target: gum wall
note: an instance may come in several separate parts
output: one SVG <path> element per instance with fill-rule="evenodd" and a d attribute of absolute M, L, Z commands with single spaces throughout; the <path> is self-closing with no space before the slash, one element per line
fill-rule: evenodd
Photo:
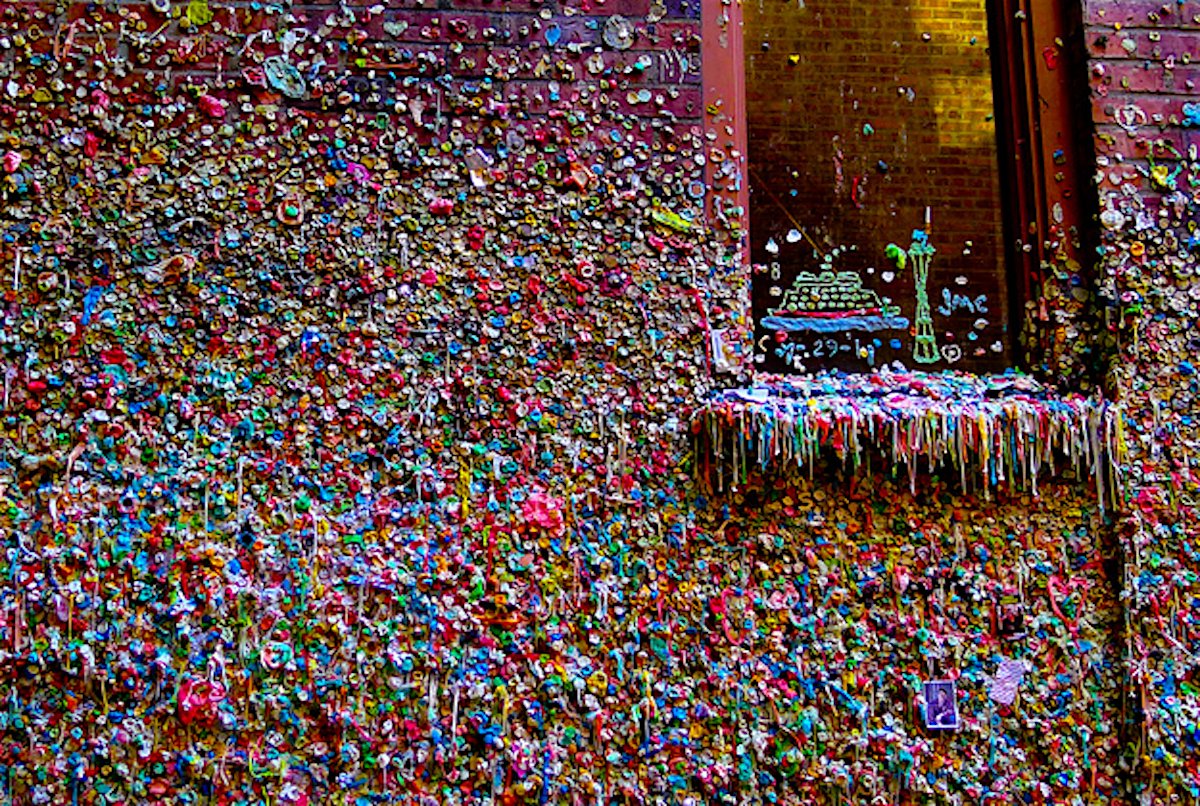
<path fill-rule="evenodd" d="M 661 804 L 1174 803 L 1200 795 L 1200 690 L 1196 686 L 1195 393 L 1200 102 L 1193 102 L 1200 4 L 1089 0 L 1080 11 L 1094 139 L 1097 250 L 1073 252 L 1046 280 L 1043 325 L 1055 351 L 1021 405 L 1050 423 L 1063 409 L 1048 390 L 1096 370 L 1124 414 L 1106 443 L 1124 483 L 1114 498 L 1071 468 L 1034 486 L 977 484 L 896 453 L 902 437 L 934 432 L 932 411 L 875 410 L 870 440 L 834 417 L 805 438 L 818 449 L 801 468 L 721 470 L 720 429 L 742 421 L 736 404 L 711 405 L 714 391 L 759 382 L 795 390 L 754 370 L 742 222 L 731 193 L 742 175 L 729 123 L 705 91 L 702 51 L 729 36 L 722 6 L 691 0 L 435 0 L 383 4 L 115 1 L 0 4 L 0 364 L 4 368 L 0 458 L 0 802 L 19 804 Z M 878 382 L 926 402 L 1009 385 L 996 377 L 895 375 Z M 954 682 L 957 729 L 927 730 L 929 680 Z M 937 423 L 1000 431 L 1012 411 L 942 408 Z M 841 407 L 881 397 L 874 380 L 828 381 Z M 1035 428 L 1002 449 L 1025 462 L 1050 435 Z"/>

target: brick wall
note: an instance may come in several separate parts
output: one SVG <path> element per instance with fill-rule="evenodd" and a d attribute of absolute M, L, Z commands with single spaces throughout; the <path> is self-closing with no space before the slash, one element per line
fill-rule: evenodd
<path fill-rule="evenodd" d="M 16 803 L 490 803 L 1113 802 L 1151 784 L 1162 798 L 1191 787 L 1189 641 L 1191 380 L 1180 382 L 1190 331 L 1190 165 L 1166 160 L 1186 199 L 1146 182 L 1169 142 L 1185 153 L 1183 35 L 1200 9 L 1089 5 L 1094 90 L 1124 69 L 1131 85 L 1097 100 L 1098 151 L 1123 179 L 1103 256 L 1112 335 L 1124 348 L 1118 382 L 1132 406 L 1133 515 L 1117 547 L 1094 498 L 1064 477 L 1031 496 L 986 497 L 926 468 L 914 492 L 893 466 L 821 464 L 816 480 L 768 477 L 737 491 L 706 489 L 688 425 L 723 362 L 714 332 L 744 347 L 748 278 L 729 205 L 720 228 L 703 225 L 705 171 L 732 164 L 722 188 L 738 185 L 735 125 L 709 110 L 697 36 L 721 17 L 693 0 L 470 0 L 386 5 L 190 3 L 9 3 L 0 8 L 0 264 L 3 415 L 0 425 L 0 800 Z M 962 729 L 948 735 L 923 728 L 921 681 L 934 675 L 958 681 Z M 987 692 L 999 656 L 1030 661 L 1021 699 L 996 709 Z M 1176 54 L 1174 96 L 1137 83 Z M 997 613 L 1021 602 L 1029 638 L 997 628 Z"/>
<path fill-rule="evenodd" d="M 1105 230 L 1100 260 L 1110 311 L 1107 325 L 1120 340 L 1121 356 L 1115 370 L 1116 383 L 1127 402 L 1132 431 L 1128 466 L 1133 480 L 1124 546 L 1126 573 L 1128 696 L 1135 726 L 1127 756 L 1134 783 L 1132 789 L 1144 803 L 1168 803 L 1196 791 L 1195 716 L 1200 703 L 1194 688 L 1194 582 L 1198 559 L 1190 547 L 1196 521 L 1194 459 L 1196 445 L 1194 359 L 1198 293 L 1195 285 L 1197 212 L 1195 191 L 1200 175 L 1195 159 L 1196 130 L 1186 111 L 1196 98 L 1192 61 L 1200 55 L 1200 7 L 1193 3 L 1092 2 L 1086 4 L 1087 43 L 1091 61 L 1089 79 L 1098 164 L 1096 178 Z"/>
<path fill-rule="evenodd" d="M 698 528 L 685 465 L 687 416 L 708 380 L 710 327 L 726 327 L 726 247 L 705 234 L 697 3 L 630 1 L 269 5 L 196 3 L 9 3 L 0 8 L 0 265 L 4 266 L 2 524 L 0 799 L 7 803 L 184 803 L 536 802 L 543 794 L 602 802 L 668 789 L 657 769 L 627 776 L 649 723 L 658 748 L 675 736 L 663 659 L 636 654 L 652 628 L 620 600 L 636 574 L 608 545 L 646 543 L 651 566 Z"/>
<path fill-rule="evenodd" d="M 927 284 L 938 351 L 936 366 L 971 371 L 1002 369 L 1011 364 L 1005 249 L 986 8 L 984 2 L 931 4 L 814 2 L 805 4 L 765 3 L 746 6 L 747 105 L 751 178 L 752 260 L 765 268 L 755 284 L 755 309 L 760 320 L 782 301 L 770 288 L 789 289 L 798 272 L 819 272 L 832 251 L 846 252 L 829 261 L 835 270 L 855 272 L 866 287 L 897 302 L 910 325 L 857 334 L 784 333 L 799 343 L 836 338 L 877 344 L 866 361 L 853 349 L 833 358 L 800 359 L 809 370 L 828 365 L 864 370 L 897 362 L 919 367 L 914 357 L 915 289 L 911 268 L 901 272 L 884 253 L 890 243 L 908 250 L 913 229 L 925 229 L 925 209 L 931 210 L 933 259 Z M 778 370 L 791 363 L 778 354 L 793 345 L 776 343 L 777 332 L 761 324 L 757 336 L 767 338 L 765 369 Z M 787 240 L 788 231 L 803 230 L 809 239 Z M 779 251 L 767 252 L 768 239 Z"/>

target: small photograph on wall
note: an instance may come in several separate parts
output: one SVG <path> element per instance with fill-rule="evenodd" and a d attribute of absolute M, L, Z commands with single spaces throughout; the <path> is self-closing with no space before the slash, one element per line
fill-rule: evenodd
<path fill-rule="evenodd" d="M 997 608 L 997 627 L 999 635 L 1002 639 L 1012 641 L 1024 638 L 1026 633 L 1025 626 L 1025 609 L 1023 604 L 1014 597 L 1002 597 Z"/>
<path fill-rule="evenodd" d="M 954 681 L 948 680 L 933 680 L 923 682 L 925 702 L 925 715 L 926 727 L 931 730 L 956 730 L 959 726 L 959 719 L 956 702 L 956 685 Z"/>

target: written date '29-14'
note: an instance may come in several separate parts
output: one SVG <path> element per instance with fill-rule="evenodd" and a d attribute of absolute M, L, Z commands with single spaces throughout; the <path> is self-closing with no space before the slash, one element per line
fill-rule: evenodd
<path fill-rule="evenodd" d="M 774 347 L 774 353 L 797 369 L 803 369 L 803 361 L 811 359 L 829 359 L 848 354 L 867 361 L 870 366 L 874 366 L 876 349 L 884 345 L 880 339 L 871 339 L 865 342 L 855 337 L 846 340 L 824 336 L 816 339 L 791 341 L 778 344 Z"/>

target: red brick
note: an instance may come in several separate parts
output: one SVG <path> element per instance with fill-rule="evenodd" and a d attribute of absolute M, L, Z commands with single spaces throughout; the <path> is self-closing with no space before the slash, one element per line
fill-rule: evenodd
<path fill-rule="evenodd" d="M 1193 18 L 1200 13 L 1200 3 L 1190 2 L 1180 5 L 1174 2 L 1165 3 L 1154 0 L 1089 0 L 1084 4 L 1087 24 L 1095 26 L 1111 26 L 1119 22 L 1123 27 L 1142 27 L 1154 29 L 1165 27 L 1180 29 L 1189 29 L 1200 28 Z M 1159 22 L 1155 23 L 1150 18 L 1151 13 L 1159 16 Z M 1163 13 L 1164 6 L 1170 13 Z"/>
<path fill-rule="evenodd" d="M 1195 85 L 1200 84 L 1200 65 L 1178 65 L 1172 70 L 1168 70 L 1159 62 L 1150 63 L 1148 68 L 1145 62 L 1134 60 L 1115 60 L 1104 63 L 1104 76 L 1098 76 L 1093 72 L 1091 76 L 1092 87 L 1103 87 L 1108 92 L 1193 95 Z M 1187 87 L 1187 81 L 1193 82 L 1193 89 Z"/>
<path fill-rule="evenodd" d="M 591 14 L 596 15 L 603 14 L 620 15 L 631 18 L 645 17 L 649 13 L 650 5 L 650 0 L 591 0 Z M 634 18 L 632 22 L 638 22 Z"/>
<path fill-rule="evenodd" d="M 452 11 L 476 10 L 494 13 L 513 12 L 536 12 L 546 4 L 535 0 L 447 0 Z"/>
<path fill-rule="evenodd" d="M 1095 135 L 1096 153 L 1103 155 L 1121 154 L 1127 157 L 1138 157 L 1173 158 L 1174 154 L 1186 155 L 1189 146 L 1200 141 L 1200 131 L 1170 128 L 1166 131 L 1153 130 L 1135 135 L 1130 135 L 1118 127 L 1110 126 L 1099 127 Z"/>
<path fill-rule="evenodd" d="M 1184 100 L 1178 97 L 1159 94 L 1135 94 L 1123 92 L 1110 92 L 1107 97 L 1092 97 L 1093 119 L 1096 124 L 1121 124 L 1114 115 L 1119 110 L 1126 107 L 1136 107 L 1146 114 L 1146 121 L 1136 124 L 1141 128 L 1156 128 L 1168 125 L 1172 115 L 1181 120 L 1183 116 L 1182 107 Z M 1154 115 L 1161 115 L 1161 124 L 1155 121 Z M 1140 116 L 1133 121 L 1140 121 Z"/>
<path fill-rule="evenodd" d="M 1200 61 L 1200 39 L 1194 33 L 1166 30 L 1152 31 L 1136 29 L 1118 31 L 1092 28 L 1087 35 L 1088 49 L 1093 59 L 1165 59 L 1173 54 L 1178 60 L 1187 52 Z M 1135 46 L 1131 54 L 1122 44 L 1127 40 L 1133 41 Z M 1153 40 L 1151 36 L 1158 36 L 1158 41 Z"/>

